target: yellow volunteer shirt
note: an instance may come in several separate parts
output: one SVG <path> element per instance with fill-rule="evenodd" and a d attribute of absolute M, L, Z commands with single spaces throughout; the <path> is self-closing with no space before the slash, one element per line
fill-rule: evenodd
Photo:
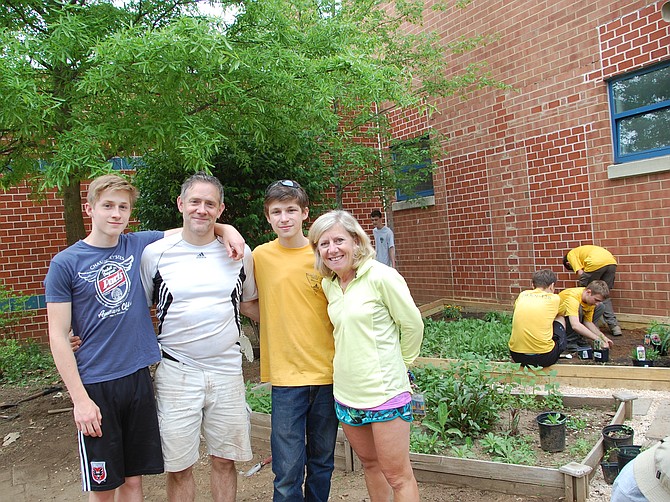
<path fill-rule="evenodd" d="M 554 348 L 553 335 L 553 324 L 559 309 L 560 299 L 558 295 L 538 289 L 524 291 L 519 294 L 515 303 L 512 325 L 512 333 L 508 344 L 511 351 L 524 354 L 544 354 L 549 352 Z"/>
<path fill-rule="evenodd" d="M 590 305 L 582 302 L 581 299 L 583 291 L 587 288 L 581 287 L 579 288 L 570 288 L 559 292 L 560 301 L 558 314 L 566 317 L 573 316 L 579 317 L 579 308 L 581 305 L 584 317 L 583 322 L 592 322 L 595 308 L 595 305 Z"/>
<path fill-rule="evenodd" d="M 277 240 L 259 246 L 253 251 L 255 278 L 258 291 L 260 312 L 260 352 L 261 380 L 277 386 L 332 385 L 334 349 L 333 328 L 327 313 L 327 302 L 321 286 L 321 277 L 314 268 L 314 254 L 310 245 L 300 248 L 285 248 Z"/>
<path fill-rule="evenodd" d="M 587 272 L 592 272 L 608 265 L 617 265 L 615 258 L 609 251 L 601 247 L 592 245 L 585 245 L 572 249 L 567 255 L 567 259 L 575 272 L 581 269 Z"/>

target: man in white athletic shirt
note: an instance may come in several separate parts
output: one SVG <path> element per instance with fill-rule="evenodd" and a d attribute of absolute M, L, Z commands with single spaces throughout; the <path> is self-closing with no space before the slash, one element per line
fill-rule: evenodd
<path fill-rule="evenodd" d="M 150 304 L 155 304 L 158 321 L 158 338 L 163 356 L 155 375 L 156 398 L 167 481 L 168 501 L 195 501 L 195 483 L 192 469 L 199 456 L 200 433 L 205 437 L 211 461 L 211 485 L 213 501 L 235 500 L 237 474 L 234 461 L 247 461 L 252 458 L 239 337 L 241 333 L 240 313 L 247 311 L 245 303 L 257 298 L 252 256 L 248 246 L 241 261 L 231 260 L 214 233 L 214 225 L 224 209 L 222 184 L 214 177 L 199 172 L 185 181 L 176 202 L 184 223 L 182 232 L 160 240 L 146 247 L 141 262 L 142 281 Z"/>

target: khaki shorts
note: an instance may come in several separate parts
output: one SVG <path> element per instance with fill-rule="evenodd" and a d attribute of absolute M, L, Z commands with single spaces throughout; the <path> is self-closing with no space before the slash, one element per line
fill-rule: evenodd
<path fill-rule="evenodd" d="M 250 435 L 250 412 L 245 400 L 245 387 L 242 375 L 230 376 L 190 367 L 181 363 L 163 359 L 156 370 L 155 382 L 158 416 L 165 467 L 167 472 L 176 472 L 184 470 L 197 462 L 199 455 L 200 436 L 201 432 L 206 441 L 208 454 L 233 461 L 248 461 L 252 459 Z"/>

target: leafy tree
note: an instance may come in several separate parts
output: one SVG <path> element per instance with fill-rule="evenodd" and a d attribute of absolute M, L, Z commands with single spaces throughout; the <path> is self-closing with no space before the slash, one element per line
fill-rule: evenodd
<path fill-rule="evenodd" d="M 330 184 L 329 180 L 320 177 L 321 172 L 318 166 L 313 165 L 318 156 L 305 146 L 297 158 L 289 161 L 281 154 L 269 155 L 255 152 L 250 144 L 248 150 L 249 157 L 241 168 L 238 157 L 224 148 L 212 160 L 211 173 L 221 181 L 224 187 L 225 210 L 222 216 L 223 222 L 233 222 L 252 248 L 273 238 L 269 225 L 264 218 L 263 202 L 266 186 L 279 179 L 295 179 L 310 193 L 310 215 L 313 219 L 324 209 L 328 207 L 328 202 L 324 195 Z M 182 218 L 176 207 L 176 201 L 182 182 L 192 173 L 175 159 L 165 154 L 150 154 L 143 158 L 134 178 L 135 185 L 139 188 L 141 196 L 137 203 L 135 215 L 142 229 L 170 228 L 182 226 Z"/>
<path fill-rule="evenodd" d="M 420 23 L 425 2 L 416 0 L 385 2 L 377 0 L 282 0 L 220 1 L 211 3 L 238 8 L 233 21 L 206 19 L 195 14 L 196 0 L 132 0 L 119 7 L 108 0 L 7 0 L 0 5 L 0 168 L 3 187 L 27 180 L 39 189 L 56 186 L 64 196 L 68 242 L 84 236 L 79 182 L 109 170 L 109 158 L 158 152 L 168 155 L 189 171 L 212 168 L 217 155 L 223 155 L 229 168 L 245 174 L 258 167 L 251 159 L 280 157 L 288 164 L 301 166 L 306 144 L 319 162 L 310 162 L 309 168 L 318 170 L 316 177 L 331 182 L 339 196 L 345 188 L 364 182 L 383 199 L 397 183 L 391 158 L 380 154 L 380 138 L 388 138 L 387 114 L 398 107 L 421 107 L 428 112 L 427 99 L 497 83 L 489 78 L 484 66 L 473 64 L 456 76 L 447 70 L 445 52 L 467 50 L 488 41 L 485 36 L 447 46 L 434 34 L 408 35 L 407 26 Z"/>

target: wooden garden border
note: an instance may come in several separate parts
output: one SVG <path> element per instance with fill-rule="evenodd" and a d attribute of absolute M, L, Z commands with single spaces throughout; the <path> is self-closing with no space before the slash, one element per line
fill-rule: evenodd
<path fill-rule="evenodd" d="M 609 389 L 610 388 L 622 388 L 630 390 L 647 390 L 670 391 L 670 372 L 667 368 L 657 367 L 611 366 L 604 364 L 563 364 L 559 363 L 534 373 L 538 383 L 548 383 L 549 379 L 545 373 L 549 371 L 556 372 L 555 376 L 551 376 L 551 381 L 563 385 Z M 441 312 L 447 300 L 437 300 L 419 307 L 424 317 Z M 415 364 L 424 365 L 432 364 L 437 367 L 445 367 L 450 360 L 446 359 L 420 357 Z M 470 303 L 465 307 L 468 312 L 484 312 L 494 310 L 496 305 Z M 507 363 L 490 362 L 494 368 Z M 504 370 L 498 371 L 492 373 L 502 374 Z M 451 301 L 460 305 L 463 302 Z M 657 318 L 663 321 L 668 318 Z"/>
<path fill-rule="evenodd" d="M 601 436 L 596 444 L 581 462 L 572 462 L 557 469 L 540 467 L 516 465 L 443 456 L 411 453 L 410 457 L 416 478 L 420 481 L 468 487 L 518 495 L 553 497 L 564 497 L 567 502 L 585 502 L 589 493 L 589 483 L 595 473 L 603 454 L 603 441 Z M 335 452 L 335 468 L 351 471 L 360 469 L 360 463 L 356 457 L 342 430 L 339 428 Z M 270 415 L 253 412 L 251 420 L 252 426 L 252 440 L 269 445 L 270 429 Z M 632 401 L 637 398 L 632 394 L 624 392 L 613 396 L 615 401 L 620 403 L 611 424 L 619 424 L 632 417 Z M 607 400 L 593 398 L 586 396 L 565 396 L 571 406 L 576 407 L 580 404 L 589 406 L 606 404 Z"/>

